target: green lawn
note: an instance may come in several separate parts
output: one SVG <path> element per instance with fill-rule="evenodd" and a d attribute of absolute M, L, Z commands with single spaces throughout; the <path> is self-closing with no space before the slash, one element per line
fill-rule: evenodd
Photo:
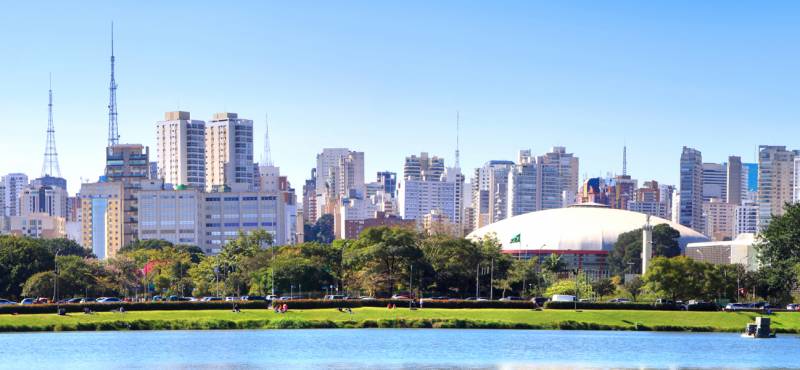
<path fill-rule="evenodd" d="M 201 329 L 343 327 L 474 327 L 497 328 L 649 330 L 740 331 L 759 314 L 751 313 L 610 310 L 586 310 L 579 312 L 568 310 L 550 310 L 538 311 L 519 309 L 425 309 L 412 311 L 404 308 L 389 310 L 382 308 L 357 308 L 350 314 L 331 309 L 296 310 L 281 314 L 266 310 L 245 310 L 241 313 L 219 310 L 185 311 L 147 311 L 120 313 L 103 312 L 90 315 L 71 313 L 67 316 L 58 316 L 54 314 L 0 315 L 0 331 L 102 330 L 147 329 Z M 783 332 L 800 333 L 800 313 L 777 313 L 772 316 L 773 328 Z"/>

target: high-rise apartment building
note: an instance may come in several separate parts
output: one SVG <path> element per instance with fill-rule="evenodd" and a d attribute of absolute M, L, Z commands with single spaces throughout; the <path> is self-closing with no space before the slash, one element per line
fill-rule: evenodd
<path fill-rule="evenodd" d="M 316 168 L 311 169 L 311 177 L 305 181 L 302 191 L 303 193 L 303 202 L 302 207 L 303 223 L 313 223 L 318 219 L 317 214 L 317 208 L 316 203 L 317 199 L 316 188 Z"/>
<path fill-rule="evenodd" d="M 120 182 L 99 182 L 95 183 L 85 183 L 81 185 L 81 189 L 79 195 L 81 208 L 80 212 L 82 221 L 81 244 L 84 248 L 89 248 L 99 259 L 103 259 L 115 256 L 118 250 L 124 246 L 123 231 L 123 204 L 124 184 Z"/>
<path fill-rule="evenodd" d="M 702 212 L 703 192 L 703 169 L 702 156 L 700 151 L 692 148 L 683 147 L 680 162 L 680 203 L 678 219 L 680 224 L 693 229 L 699 232 L 704 232 Z"/>
<path fill-rule="evenodd" d="M 733 235 L 735 219 L 735 213 L 737 205 L 721 201 L 717 198 L 713 198 L 709 201 L 703 203 L 703 211 L 705 227 L 706 229 L 704 234 L 716 241 L 728 240 L 732 240 L 735 235 Z"/>
<path fill-rule="evenodd" d="M 351 196 L 351 189 L 363 197 L 366 191 L 364 176 L 364 152 L 354 152 L 346 148 L 326 148 L 317 155 L 317 164 L 315 174 L 315 217 L 311 222 L 325 214 L 335 214 L 338 199 Z"/>
<path fill-rule="evenodd" d="M 784 204 L 793 200 L 793 186 L 795 162 L 795 157 L 800 155 L 800 151 L 787 150 L 785 146 L 773 146 L 761 145 L 759 149 L 758 180 L 758 191 L 757 200 L 759 208 L 759 229 L 762 229 L 768 225 L 772 216 L 778 216 L 784 214 Z"/>
<path fill-rule="evenodd" d="M 518 156 L 518 163 L 509 170 L 508 177 L 508 207 L 507 216 L 511 217 L 538 210 L 539 206 L 539 188 L 540 172 L 535 159 L 531 155 L 529 150 L 522 150 Z"/>
<path fill-rule="evenodd" d="M 439 178 L 445 171 L 444 159 L 436 156 L 430 157 L 427 152 L 422 152 L 419 156 L 413 155 L 406 157 L 403 172 L 403 179 L 409 179 L 418 180 L 424 177 L 435 178 Z"/>
<path fill-rule="evenodd" d="M 514 166 L 514 162 L 506 160 L 492 160 L 487 162 L 481 167 L 476 169 L 473 177 L 471 181 L 472 210 L 473 214 L 472 220 L 474 229 L 490 224 L 494 207 L 490 202 L 490 178 L 492 173 L 497 170 L 503 171 Z"/>
<path fill-rule="evenodd" d="M 251 191 L 254 185 L 253 142 L 253 121 L 248 119 L 242 119 L 235 113 L 222 112 L 214 114 L 212 119 L 207 122 L 205 129 L 205 187 L 207 191 L 218 190 L 226 187 L 234 191 Z"/>
<path fill-rule="evenodd" d="M 364 152 L 358 152 L 352 151 L 340 158 L 339 167 L 337 172 L 338 178 L 336 182 L 338 197 L 365 198 L 366 194 L 366 190 L 364 168 Z"/>
<path fill-rule="evenodd" d="M 156 123 L 157 149 L 157 164 L 158 178 L 163 180 L 166 184 L 186 186 L 201 190 L 205 189 L 205 158 L 206 154 L 205 145 L 205 122 L 200 120 L 192 120 L 188 111 L 165 112 L 165 119 Z"/>
<path fill-rule="evenodd" d="M 510 195 L 509 190 L 509 174 L 514 166 L 499 166 L 494 168 L 489 173 L 489 189 L 488 193 L 490 212 L 489 222 L 492 223 L 502 220 L 508 217 L 508 210 L 509 204 L 508 199 Z"/>
<path fill-rule="evenodd" d="M 202 194 L 198 188 L 179 186 L 175 189 L 164 189 L 163 184 L 159 181 L 152 186 L 148 186 L 139 191 L 137 195 L 139 204 L 138 215 L 139 226 L 138 231 L 138 240 L 164 240 L 174 244 L 196 245 L 200 244 L 201 223 L 199 202 Z"/>
<path fill-rule="evenodd" d="M 758 212 L 759 208 L 756 202 L 752 201 L 745 201 L 740 205 L 735 207 L 733 236 L 737 236 L 743 233 L 747 233 L 756 234 L 758 231 Z"/>
<path fill-rule="evenodd" d="M 609 193 L 609 204 L 611 208 L 620 209 L 628 209 L 628 203 L 632 200 L 636 199 L 636 193 L 638 182 L 629 175 L 616 175 L 613 180 L 611 189 L 606 193 Z"/>
<path fill-rule="evenodd" d="M 256 230 L 263 229 L 273 235 L 275 245 L 285 245 L 286 241 L 283 212 L 284 203 L 278 194 L 273 195 L 255 192 L 227 192 L 223 193 L 209 193 L 201 194 L 200 199 L 202 229 L 199 246 L 208 254 L 218 254 L 224 245 L 230 241 L 236 239 L 240 232 L 249 233 Z"/>
<path fill-rule="evenodd" d="M 397 184 L 397 174 L 394 172 L 387 171 L 377 172 L 377 183 L 381 185 L 385 193 L 390 195 L 394 197 L 395 195 Z"/>
<path fill-rule="evenodd" d="M 150 172 L 149 161 L 149 149 L 139 144 L 118 144 L 107 147 L 106 154 L 105 181 L 122 183 L 124 192 L 122 198 L 123 224 L 122 247 L 136 239 L 138 232 L 138 223 L 137 218 L 138 200 L 136 196 L 143 183 L 149 181 Z"/>
<path fill-rule="evenodd" d="M 410 219 L 421 221 L 423 216 L 435 210 L 445 216 L 455 225 L 461 225 L 463 216 L 463 195 L 464 177 L 461 173 L 459 168 L 447 168 L 438 177 L 433 175 L 438 173 L 438 165 L 431 171 L 421 168 L 418 172 L 412 168 L 398 183 L 398 205 L 400 216 L 404 219 Z M 439 163 L 440 159 L 434 156 L 428 163 Z"/>
<path fill-rule="evenodd" d="M 746 169 L 743 165 L 739 156 L 729 156 L 726 171 L 726 197 L 725 201 L 730 204 L 739 205 L 741 204 L 743 196 L 742 197 L 743 192 L 746 192 Z"/>
<path fill-rule="evenodd" d="M 558 185 L 560 189 L 558 199 L 558 206 L 552 207 L 543 205 L 542 209 L 556 208 L 574 203 L 576 199 L 579 182 L 579 159 L 571 153 L 566 153 L 565 147 L 553 147 L 551 151 L 537 158 L 537 162 L 556 171 L 558 181 Z"/>
<path fill-rule="evenodd" d="M 2 183 L 3 192 L 2 196 L 4 209 L 3 214 L 6 216 L 16 216 L 20 215 L 19 195 L 28 184 L 28 176 L 21 173 L 11 173 L 4 176 L 0 180 Z"/>
<path fill-rule="evenodd" d="M 793 188 L 794 186 L 793 193 L 793 202 L 800 203 L 800 154 L 794 158 L 794 167 L 793 171 L 794 173 Z"/>
<path fill-rule="evenodd" d="M 726 189 L 727 191 L 727 167 L 725 164 L 713 163 L 702 163 L 702 198 L 705 203 L 712 199 L 723 200 L 727 199 Z"/>
<path fill-rule="evenodd" d="M 31 184 L 23 189 L 19 195 L 20 203 L 19 216 L 27 216 L 36 213 L 40 213 L 49 216 L 67 218 L 67 201 L 68 195 L 65 189 L 58 187 L 43 185 Z"/>
<path fill-rule="evenodd" d="M 644 182 L 643 187 L 636 190 L 635 195 L 635 199 L 628 202 L 627 210 L 643 213 L 662 218 L 669 219 L 670 215 L 669 209 L 671 208 L 671 203 L 662 196 L 662 187 L 657 181 L 653 180 Z"/>

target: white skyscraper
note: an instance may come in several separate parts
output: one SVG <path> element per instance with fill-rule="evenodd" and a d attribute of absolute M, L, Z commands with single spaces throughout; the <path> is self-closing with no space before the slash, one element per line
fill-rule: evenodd
<path fill-rule="evenodd" d="M 719 201 L 725 201 L 727 198 L 727 168 L 726 164 L 712 163 L 702 163 L 702 197 L 704 202 L 708 202 L 715 197 Z"/>
<path fill-rule="evenodd" d="M 704 232 L 702 212 L 703 194 L 703 170 L 702 155 L 700 151 L 692 148 L 683 147 L 680 162 L 680 206 L 678 212 L 678 219 L 680 224 L 693 229 L 699 232 Z"/>
<path fill-rule="evenodd" d="M 190 112 L 176 111 L 165 113 L 165 120 L 156 123 L 157 146 L 157 160 L 158 178 L 162 179 L 166 184 L 187 186 L 201 190 L 205 189 L 206 173 L 206 159 L 205 122 L 200 120 L 190 120 Z"/>
<path fill-rule="evenodd" d="M 796 204 L 800 202 L 800 156 L 796 156 L 794 160 L 794 173 L 793 188 L 794 186 L 793 195 L 793 200 Z"/>
<path fill-rule="evenodd" d="M 461 173 L 459 168 L 448 168 L 438 176 L 423 174 L 417 175 L 414 171 L 406 172 L 408 175 L 398 181 L 398 205 L 400 216 L 404 219 L 413 219 L 421 222 L 422 218 L 433 211 L 439 212 L 443 215 L 454 225 L 461 225 L 463 212 L 464 177 Z"/>
<path fill-rule="evenodd" d="M 508 209 L 507 216 L 511 217 L 538 210 L 539 205 L 538 188 L 538 183 L 539 173 L 537 164 L 532 156 L 530 150 L 521 150 L 518 157 L 518 162 L 508 173 L 508 199 L 507 203 Z"/>
<path fill-rule="evenodd" d="M 315 204 L 316 209 L 315 212 L 316 219 L 327 213 L 335 213 L 336 199 L 347 194 L 338 194 L 339 186 L 337 185 L 340 180 L 340 166 L 342 162 L 342 158 L 350 155 L 351 151 L 346 148 L 325 148 L 322 152 L 318 154 L 316 160 L 315 195 L 316 199 Z M 363 162 L 362 164 L 362 175 L 363 173 Z M 304 199 L 304 203 L 309 201 Z"/>
<path fill-rule="evenodd" d="M 784 211 L 784 204 L 793 200 L 793 186 L 795 162 L 795 158 L 800 152 L 787 150 L 785 146 L 771 146 L 761 145 L 759 149 L 758 180 L 758 195 L 759 217 L 758 224 L 760 230 L 768 225 L 772 215 L 782 215 Z"/>
<path fill-rule="evenodd" d="M 226 185 L 235 191 L 248 191 L 253 188 L 254 180 L 253 149 L 253 120 L 240 119 L 236 113 L 215 113 L 212 120 L 207 123 L 205 131 L 205 158 L 206 174 L 205 186 L 208 192 Z"/>
<path fill-rule="evenodd" d="M 34 214 L 44 214 L 48 216 L 67 218 L 67 201 L 68 195 L 65 189 L 55 186 L 32 184 L 24 188 L 19 194 L 19 201 L 20 205 L 19 216 L 28 216 Z"/>
<path fill-rule="evenodd" d="M 4 214 L 6 216 L 16 216 L 20 215 L 19 195 L 28 184 L 28 179 L 27 175 L 20 173 L 11 173 L 2 177 L 3 191 Z"/>
<path fill-rule="evenodd" d="M 498 170 L 503 171 L 508 175 L 508 169 L 515 165 L 513 161 L 503 160 L 492 160 L 487 162 L 481 167 L 476 169 L 473 177 L 471 181 L 471 199 L 473 216 L 472 220 L 474 229 L 490 224 L 495 207 L 491 202 L 490 190 L 492 173 Z"/>

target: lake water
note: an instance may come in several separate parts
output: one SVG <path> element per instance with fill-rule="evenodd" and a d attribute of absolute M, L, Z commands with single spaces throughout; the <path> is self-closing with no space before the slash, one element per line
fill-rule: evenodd
<path fill-rule="evenodd" d="M 310 330 L 159 331 L 73 332 L 49 333 L 16 333 L 0 334 L 0 368 L 27 369 L 34 368 L 127 369 L 131 368 L 188 369 L 331 368 L 339 369 L 362 368 L 716 368 L 800 368 L 800 336 L 779 335 L 777 339 L 756 340 L 740 338 L 738 334 L 714 333 L 665 333 L 643 332 L 422 329 L 319 329 Z"/>

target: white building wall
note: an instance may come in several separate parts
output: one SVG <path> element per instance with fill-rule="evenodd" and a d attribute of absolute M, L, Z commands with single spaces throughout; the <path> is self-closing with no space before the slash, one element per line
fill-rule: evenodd
<path fill-rule="evenodd" d="M 163 180 L 166 184 L 191 186 L 197 189 L 204 189 L 206 180 L 205 165 L 206 146 L 205 137 L 205 122 L 200 120 L 191 120 L 189 112 L 166 112 L 164 121 L 156 122 L 157 150 L 157 164 L 158 178 Z"/>
<path fill-rule="evenodd" d="M 3 186 L 4 210 L 4 216 L 15 216 L 20 215 L 19 195 L 28 184 L 29 180 L 27 175 L 20 173 L 11 173 L 2 177 Z"/>
<path fill-rule="evenodd" d="M 138 239 L 143 240 L 155 239 L 168 241 L 174 244 L 198 245 L 200 241 L 200 232 L 199 199 L 202 193 L 196 190 L 182 190 L 178 191 L 168 190 L 143 190 L 138 193 L 139 207 L 138 214 L 139 220 Z"/>

